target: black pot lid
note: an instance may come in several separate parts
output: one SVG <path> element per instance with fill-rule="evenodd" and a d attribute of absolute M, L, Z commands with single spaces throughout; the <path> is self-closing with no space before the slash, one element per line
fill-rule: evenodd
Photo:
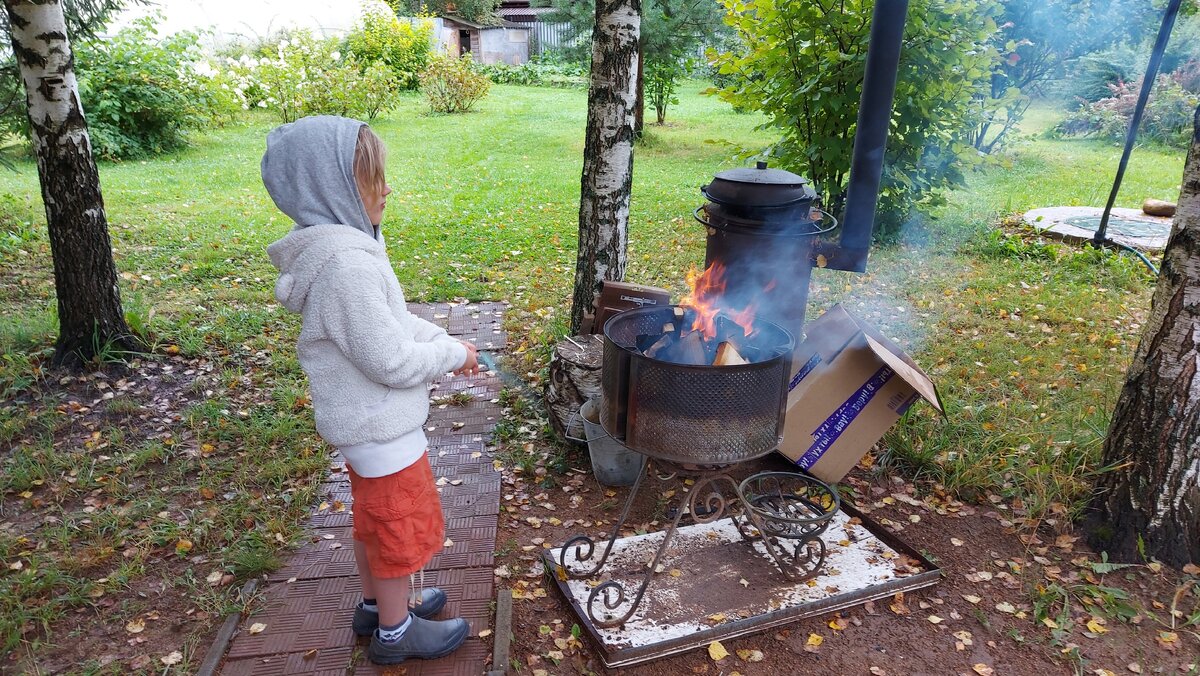
<path fill-rule="evenodd" d="M 746 167 L 728 170 L 718 173 L 710 184 L 702 188 L 703 194 L 712 201 L 721 204 L 755 207 L 774 207 L 815 200 L 817 194 L 807 179 L 785 170 L 768 168 L 767 163 L 761 161 L 753 168 Z"/>

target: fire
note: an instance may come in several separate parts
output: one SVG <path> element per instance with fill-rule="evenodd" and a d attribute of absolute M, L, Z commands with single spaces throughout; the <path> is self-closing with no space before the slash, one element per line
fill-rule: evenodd
<path fill-rule="evenodd" d="M 694 266 L 687 273 L 686 277 L 689 293 L 680 301 L 680 305 L 693 311 L 695 316 L 690 330 L 700 331 L 706 340 L 716 338 L 716 317 L 723 312 L 744 330 L 744 335 L 750 335 L 757 308 L 752 304 L 740 310 L 734 310 L 723 305 L 723 297 L 726 287 L 724 266 L 717 261 L 700 273 Z"/>

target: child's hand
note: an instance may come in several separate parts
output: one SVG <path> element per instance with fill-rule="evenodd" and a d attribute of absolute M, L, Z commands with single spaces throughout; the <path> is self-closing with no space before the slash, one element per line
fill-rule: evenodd
<path fill-rule="evenodd" d="M 467 350 L 467 358 L 463 366 L 453 373 L 457 375 L 474 375 L 478 374 L 480 370 L 478 362 L 478 350 L 471 342 L 459 340 Z"/>

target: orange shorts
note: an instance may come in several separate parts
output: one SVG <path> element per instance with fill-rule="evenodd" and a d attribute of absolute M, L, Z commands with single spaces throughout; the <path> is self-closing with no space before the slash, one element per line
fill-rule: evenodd
<path fill-rule="evenodd" d="M 381 578 L 395 578 L 409 575 L 423 568 L 444 545 L 444 520 L 439 497 L 427 456 L 423 455 L 416 463 L 396 473 L 376 478 L 360 477 L 348 465 L 353 501 L 353 538 L 365 544 L 371 575 Z"/>

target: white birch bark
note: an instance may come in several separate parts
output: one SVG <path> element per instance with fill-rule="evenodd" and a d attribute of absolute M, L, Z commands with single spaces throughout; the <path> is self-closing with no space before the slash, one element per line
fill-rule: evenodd
<path fill-rule="evenodd" d="M 61 0 L 5 0 L 14 55 L 25 87 L 33 147 L 36 157 L 53 258 L 60 327 L 54 363 L 58 364 L 86 361 L 100 348 L 131 350 L 139 347 L 125 324 L 97 170 L 80 101 L 66 22 Z"/>
<path fill-rule="evenodd" d="M 581 189 L 579 221 L 579 241 L 571 319 L 571 334 L 579 334 L 584 313 L 593 314 L 602 280 L 623 280 L 626 263 L 628 222 L 632 179 L 638 45 L 640 30 L 640 0 L 597 0 L 593 40 L 593 54 Z"/>

